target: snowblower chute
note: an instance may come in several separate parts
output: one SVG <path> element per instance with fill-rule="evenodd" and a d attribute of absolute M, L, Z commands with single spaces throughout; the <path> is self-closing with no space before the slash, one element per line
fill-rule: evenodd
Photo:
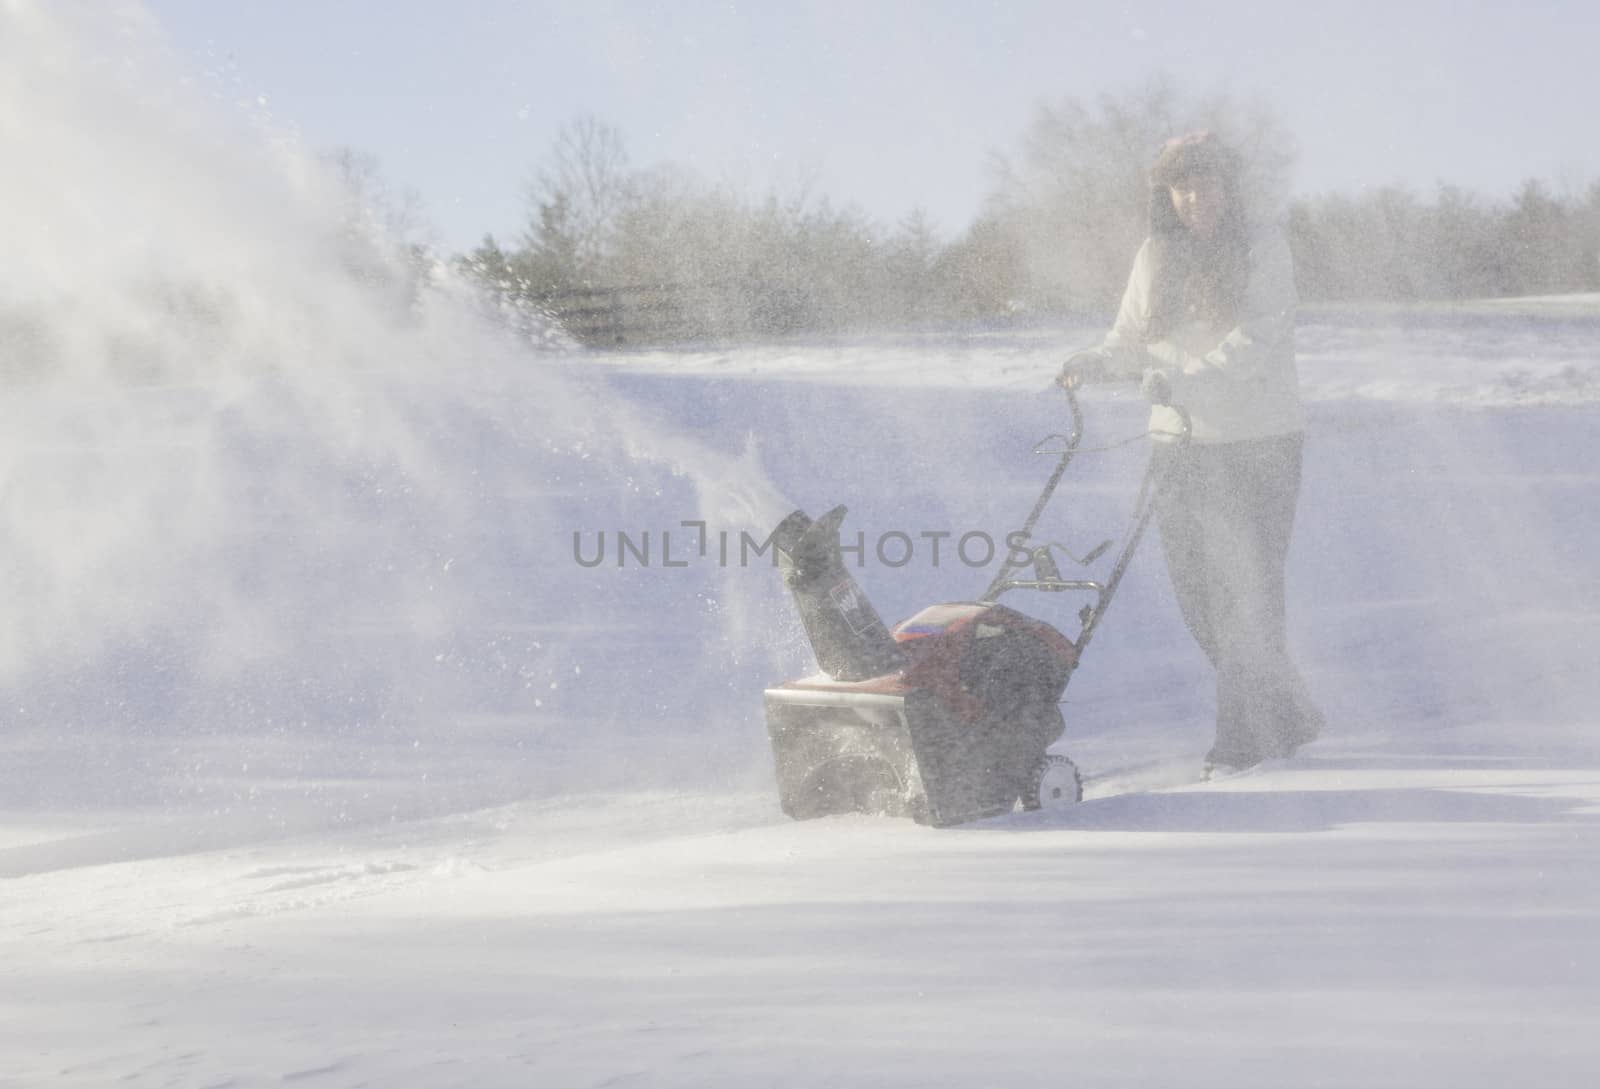
<path fill-rule="evenodd" d="M 1082 418 L 1076 398 L 1067 392 L 1074 430 L 1040 441 L 1034 450 L 1061 456 L 1022 531 L 1032 577 L 1018 578 L 1023 566 L 1007 562 L 978 601 L 933 605 L 888 629 L 842 561 L 837 532 L 847 510 L 841 505 L 814 521 L 796 510 L 772 534 L 781 568 L 822 672 L 766 689 L 764 700 L 783 811 L 796 820 L 854 811 L 912 818 L 924 824 L 952 825 L 1012 810 L 1075 803 L 1082 796 L 1077 770 L 1069 759 L 1046 751 L 1065 731 L 1058 702 L 1150 521 L 1155 496 L 1173 460 L 1152 457 L 1122 546 L 1104 581 L 1062 579 L 1048 543 L 1033 545 L 1032 531 L 1079 446 Z M 994 600 L 1012 589 L 1087 592 L 1076 640 Z M 1111 547 L 1108 541 L 1085 560 L 1091 563 Z"/>

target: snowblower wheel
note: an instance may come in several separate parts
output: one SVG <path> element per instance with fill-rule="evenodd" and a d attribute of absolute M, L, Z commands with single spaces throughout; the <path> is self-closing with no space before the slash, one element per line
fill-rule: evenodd
<path fill-rule="evenodd" d="M 1029 811 L 1062 809 L 1078 803 L 1082 798 L 1082 784 L 1077 766 L 1067 757 L 1056 754 L 1046 754 L 1037 766 L 1021 799 L 1023 809 Z"/>

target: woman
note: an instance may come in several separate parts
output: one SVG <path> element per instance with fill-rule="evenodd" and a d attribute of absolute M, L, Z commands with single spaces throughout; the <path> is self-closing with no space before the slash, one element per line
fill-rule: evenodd
<path fill-rule="evenodd" d="M 1182 405 L 1191 418 L 1192 444 L 1157 452 L 1157 457 L 1178 457 L 1157 504 L 1166 562 L 1185 622 L 1217 672 L 1217 740 L 1207 756 L 1206 775 L 1288 755 L 1317 736 L 1323 723 L 1288 652 L 1285 613 L 1285 565 L 1300 482 L 1303 422 L 1294 357 L 1295 293 L 1290 249 L 1280 229 L 1248 222 L 1240 197 L 1239 160 L 1213 134 L 1203 132 L 1168 142 L 1151 168 L 1150 234 L 1138 252 L 1114 326 L 1099 349 L 1072 357 L 1061 377 L 1071 387 L 1086 378 L 1144 374 L 1144 393 L 1153 403 L 1151 429 L 1158 439 L 1176 435 L 1182 421 L 1171 405 Z"/>

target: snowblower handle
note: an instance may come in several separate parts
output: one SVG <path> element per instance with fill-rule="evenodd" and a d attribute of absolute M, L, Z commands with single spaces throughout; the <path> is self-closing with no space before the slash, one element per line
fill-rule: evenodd
<path fill-rule="evenodd" d="M 1032 546 L 1032 531 L 1072 458 L 1078 451 L 1082 429 L 1082 412 L 1073 388 L 1063 385 L 1074 426 L 1070 436 L 1050 436 L 1066 440 L 1060 459 L 1022 530 L 1022 540 L 1028 548 L 1017 547 L 1028 557 L 1023 564 L 1008 559 L 984 593 L 982 600 L 989 603 L 1010 589 L 1059 590 L 1083 590 L 1094 594 L 1096 599 L 1080 611 L 1081 629 L 1073 643 L 1081 655 L 1116 591 L 1153 516 L 1157 498 L 1193 436 L 1189 413 L 1180 405 L 1169 406 L 1179 418 L 1179 431 L 1168 434 L 1172 441 L 1167 452 L 1149 458 L 1129 526 L 1106 581 L 1061 579 L 1049 554 L 1050 545 Z M 1035 567 L 1035 579 L 1013 579 L 1013 573 L 1030 563 Z M 1090 556 L 1100 556 L 1108 549 L 1101 545 Z M 1039 453 L 1047 439 L 1033 448 Z"/>
<path fill-rule="evenodd" d="M 1053 496 L 1055 490 L 1077 450 L 1083 433 L 1083 414 L 1076 392 L 1073 387 L 1062 384 L 1061 388 L 1066 398 L 1072 422 L 1071 432 L 1067 435 L 1052 434 L 1040 440 L 1032 447 L 1035 453 L 1059 453 L 1059 459 L 1034 506 L 1021 528 L 1023 534 L 1030 539 L 1037 522 Z M 1063 440 L 1063 447 L 1058 451 L 1045 450 L 1045 445 L 1056 439 Z"/>
<path fill-rule="evenodd" d="M 1075 450 L 1079 439 L 1082 433 L 1083 416 L 1075 388 L 1063 386 L 1063 391 L 1067 399 L 1069 411 L 1073 423 L 1069 444 Z"/>
<path fill-rule="evenodd" d="M 1059 483 L 1077 451 L 1083 434 L 1083 415 L 1075 389 L 1064 383 L 1058 383 L 1066 398 L 1072 422 L 1072 430 L 1068 435 L 1051 434 L 1035 443 L 1032 449 L 1034 453 L 1056 453 L 1059 458 L 1034 505 L 1018 532 L 1022 540 L 1031 541 L 1034 528 L 1043 512 L 1049 504 Z M 1006 590 L 1014 586 L 1011 576 L 1021 565 L 1008 559 L 985 590 L 981 601 L 991 601 Z M 1059 450 L 1045 449 L 1054 440 L 1061 440 L 1062 446 Z"/>

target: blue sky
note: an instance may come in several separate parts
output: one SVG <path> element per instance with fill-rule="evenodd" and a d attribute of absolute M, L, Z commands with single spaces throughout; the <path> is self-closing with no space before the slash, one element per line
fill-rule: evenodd
<path fill-rule="evenodd" d="M 1599 3 L 1340 3 L 1246 4 L 860 0 L 853 2 L 579 2 L 311 0 L 145 0 L 183 64 L 236 101 L 265 99 L 274 119 L 317 148 L 349 146 L 376 156 L 391 187 L 415 191 L 443 243 L 461 249 L 488 232 L 511 240 L 525 223 L 527 185 L 563 124 L 588 113 L 620 128 L 635 166 L 673 162 L 757 192 L 812 182 L 813 190 L 890 222 L 921 206 L 948 235 L 967 225 L 990 187 L 989 152 L 1013 149 L 1036 103 L 1126 90 L 1161 72 L 1193 91 L 1219 90 L 1269 101 L 1299 143 L 1296 191 L 1314 193 L 1401 182 L 1426 194 L 1441 179 L 1500 197 L 1531 176 L 1561 188 L 1600 179 Z"/>

